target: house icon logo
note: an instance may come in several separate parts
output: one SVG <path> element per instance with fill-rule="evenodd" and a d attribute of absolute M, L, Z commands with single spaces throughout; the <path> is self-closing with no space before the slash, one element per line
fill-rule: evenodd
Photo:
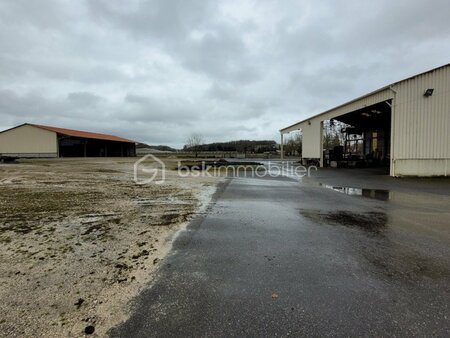
<path fill-rule="evenodd" d="M 165 166 L 164 162 L 157 157 L 151 154 L 147 154 L 140 159 L 134 163 L 134 182 L 139 185 L 144 185 L 152 183 L 155 184 L 163 184 L 165 181 Z"/>

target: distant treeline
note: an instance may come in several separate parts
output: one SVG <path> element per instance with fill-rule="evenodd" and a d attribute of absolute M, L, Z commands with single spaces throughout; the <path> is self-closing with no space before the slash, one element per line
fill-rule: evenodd
<path fill-rule="evenodd" d="M 177 151 L 177 150 L 171 147 L 164 145 L 150 145 L 143 143 L 137 143 L 136 146 L 137 149 L 145 148 L 149 148 L 161 151 L 173 152 Z"/>
<path fill-rule="evenodd" d="M 277 145 L 275 141 L 271 140 L 262 140 L 258 141 L 246 140 L 238 140 L 240 141 L 218 142 L 198 145 L 189 147 L 185 145 L 183 149 L 185 151 L 210 152 L 228 152 L 251 153 L 256 153 L 275 152 L 277 149 Z"/>

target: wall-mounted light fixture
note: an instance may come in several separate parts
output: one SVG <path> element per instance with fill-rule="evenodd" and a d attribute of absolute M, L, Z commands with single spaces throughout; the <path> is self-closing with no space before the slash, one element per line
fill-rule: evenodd
<path fill-rule="evenodd" d="M 432 88 L 430 88 L 426 90 L 424 94 L 424 97 L 429 97 L 433 95 L 434 89 Z"/>
<path fill-rule="evenodd" d="M 308 121 L 308 125 L 311 125 L 311 121 Z"/>

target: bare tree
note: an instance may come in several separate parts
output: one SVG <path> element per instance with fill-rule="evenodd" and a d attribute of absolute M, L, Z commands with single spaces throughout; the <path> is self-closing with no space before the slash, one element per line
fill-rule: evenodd
<path fill-rule="evenodd" d="M 294 150 L 298 156 L 302 157 L 302 136 L 301 132 L 297 132 L 293 135 L 293 139 L 294 145 L 293 143 L 294 149 Z"/>
<path fill-rule="evenodd" d="M 187 139 L 185 147 L 188 151 L 191 151 L 195 153 L 195 157 L 198 157 L 198 154 L 200 150 L 201 146 L 204 142 L 203 136 L 199 134 L 194 133 Z"/>
<path fill-rule="evenodd" d="M 297 132 L 289 137 L 289 138 L 285 139 L 284 144 L 284 150 L 286 155 L 289 156 L 297 156 L 295 155 L 301 156 L 302 152 L 302 138 L 301 133 Z"/>
<path fill-rule="evenodd" d="M 342 128 L 348 126 L 344 123 L 334 120 L 324 120 L 323 137 L 323 149 L 332 149 L 336 146 L 340 146 L 344 144 L 344 135 L 341 131 Z"/>

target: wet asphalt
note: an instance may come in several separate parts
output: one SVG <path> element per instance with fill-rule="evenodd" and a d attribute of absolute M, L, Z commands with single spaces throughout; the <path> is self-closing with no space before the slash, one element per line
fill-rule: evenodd
<path fill-rule="evenodd" d="M 131 318 L 108 333 L 113 337 L 217 337 L 360 336 L 450 336 L 450 258 L 449 239 L 450 215 L 448 200 L 437 196 L 434 202 L 421 203 L 418 193 L 412 202 L 403 196 L 397 200 L 385 200 L 345 194 L 313 184 L 280 177 L 276 178 L 234 178 L 220 188 L 206 214 L 197 218 L 175 241 L 171 254 L 163 260 L 156 280 L 134 300 Z"/>

